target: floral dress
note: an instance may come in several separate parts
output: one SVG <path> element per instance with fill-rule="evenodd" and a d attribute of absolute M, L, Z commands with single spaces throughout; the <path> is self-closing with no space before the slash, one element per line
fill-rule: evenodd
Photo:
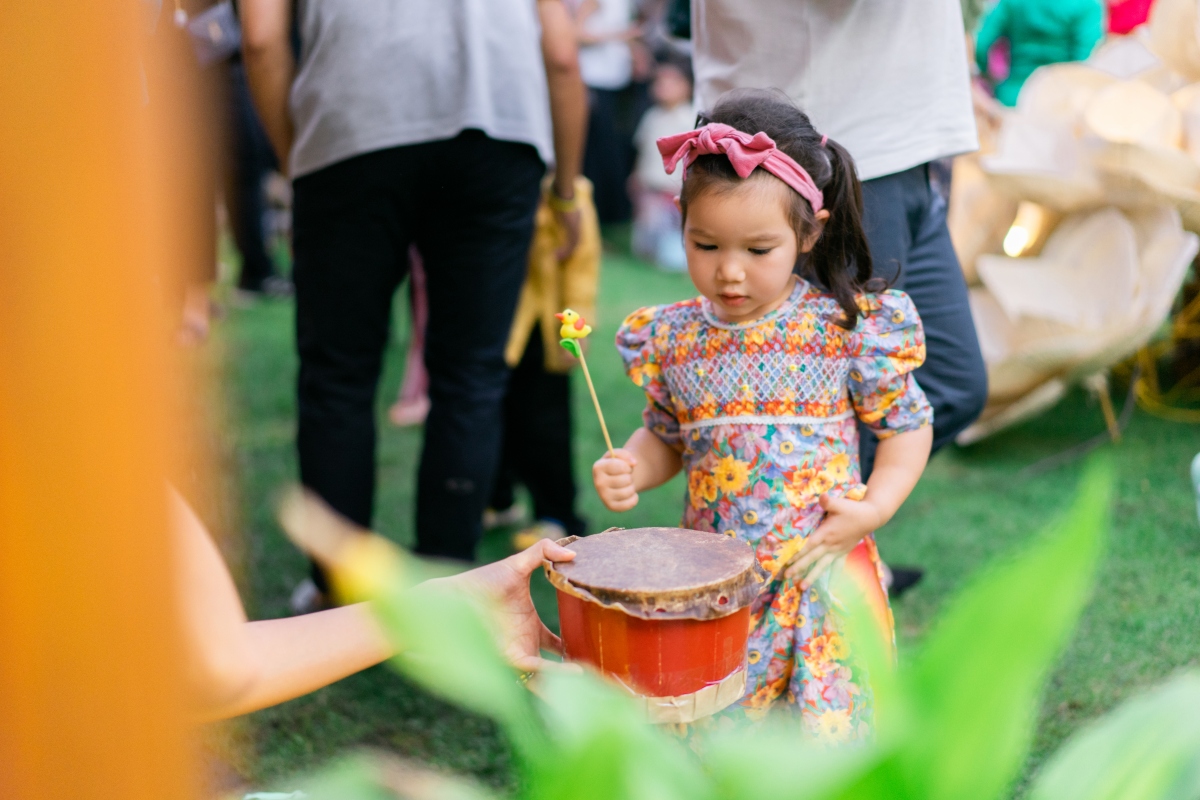
<path fill-rule="evenodd" d="M 749 323 L 720 322 L 704 297 L 640 310 L 627 317 L 617 335 L 617 345 L 632 380 L 647 393 L 648 403 L 643 415 L 646 427 L 681 454 L 688 485 L 682 527 L 732 535 L 754 546 L 759 562 L 774 576 L 824 518 L 817 499 L 826 491 L 843 492 L 860 483 L 857 419 L 883 438 L 931 424 L 932 408 L 910 373 L 925 360 L 924 334 L 912 300 L 898 290 L 860 296 L 862 315 L 853 332 L 836 325 L 843 314 L 834 297 L 800 279 L 782 307 Z M 837 606 L 829 590 L 831 570 L 803 594 L 794 580 L 773 576 L 753 606 L 746 695 L 731 713 L 756 721 L 774 706 L 799 712 L 808 731 L 829 742 L 860 738 L 870 730 L 872 704 L 867 682 L 838 629 Z M 893 628 L 873 536 L 869 535 L 841 565 L 869 583 L 890 642 Z"/>

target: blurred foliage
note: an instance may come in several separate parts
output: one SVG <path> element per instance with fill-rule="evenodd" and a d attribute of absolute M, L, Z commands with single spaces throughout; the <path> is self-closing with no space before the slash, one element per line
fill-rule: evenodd
<path fill-rule="evenodd" d="M 753 728 L 695 737 L 693 747 L 643 722 L 629 697 L 593 675 L 551 671 L 539 677 L 537 698 L 521 686 L 492 643 L 485 612 L 464 595 L 437 589 L 399 586 L 376 600 L 384 625 L 404 647 L 394 666 L 427 689 L 497 721 L 512 742 L 520 770 L 519 797 L 535 800 L 650 799 L 735 800 L 763 797 L 803 800 L 854 800 L 879 797 L 931 800 L 986 800 L 1007 794 L 1031 745 L 1038 699 L 1051 666 L 1064 648 L 1091 590 L 1108 522 L 1112 477 L 1108 464 L 1097 462 L 1086 472 L 1071 510 L 1018 556 L 993 567 L 974 579 L 949 607 L 909 669 L 893 670 L 886 655 L 859 631 L 868 628 L 857 602 L 843 591 L 848 634 L 871 671 L 879 721 L 874 742 L 854 748 L 826 749 L 802 735 L 796 719 L 783 717 Z M 1031 788 L 1035 800 L 1183 800 L 1200 795 L 1200 675 L 1185 674 L 1159 689 L 1131 701 L 1079 733 L 1052 757 Z M 482 787 L 361 756 L 326 772 L 308 786 L 314 800 L 375 800 L 382 797 L 496 797 Z"/>

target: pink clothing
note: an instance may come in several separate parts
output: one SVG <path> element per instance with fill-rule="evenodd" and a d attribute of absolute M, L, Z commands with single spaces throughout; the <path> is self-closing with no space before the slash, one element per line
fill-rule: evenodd
<path fill-rule="evenodd" d="M 1117 2 L 1110 2 L 1108 6 L 1108 29 L 1110 33 L 1122 35 L 1127 34 L 1134 28 L 1146 22 L 1154 0 L 1117 0 Z"/>
<path fill-rule="evenodd" d="M 765 132 L 759 132 L 751 135 L 721 123 L 711 123 L 698 129 L 661 138 L 656 142 L 667 172 L 673 173 L 677 162 L 683 161 L 685 174 L 688 167 L 701 155 L 714 154 L 725 154 L 740 178 L 747 178 L 756 167 L 761 167 L 786 183 L 809 202 L 814 212 L 823 208 L 823 195 L 807 171 L 789 156 L 776 148 L 775 143 Z"/>

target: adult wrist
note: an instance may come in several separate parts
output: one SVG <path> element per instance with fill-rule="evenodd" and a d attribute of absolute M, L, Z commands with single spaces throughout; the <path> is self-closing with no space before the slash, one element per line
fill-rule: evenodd
<path fill-rule="evenodd" d="M 571 213 L 577 211 L 579 207 L 578 197 L 572 186 L 569 193 L 564 194 L 555 183 L 552 183 L 544 195 L 548 206 L 554 211 L 561 213 Z"/>

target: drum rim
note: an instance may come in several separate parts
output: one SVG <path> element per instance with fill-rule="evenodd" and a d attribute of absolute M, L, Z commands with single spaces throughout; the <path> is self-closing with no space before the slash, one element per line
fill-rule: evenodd
<path fill-rule="evenodd" d="M 751 604 L 766 584 L 769 574 L 761 565 L 748 544 L 742 543 L 750 553 L 749 563 L 743 571 L 727 578 L 681 589 L 670 589 L 653 591 L 592 586 L 562 573 L 554 563 L 543 561 L 543 568 L 550 583 L 558 590 L 606 608 L 614 608 L 632 616 L 648 620 L 676 620 L 681 619 L 710 620 L 725 617 Z M 671 530 L 720 537 L 717 533 L 681 528 L 650 527 L 630 529 L 611 528 L 594 535 L 630 530 Z M 571 536 L 557 541 L 558 545 L 567 546 L 586 537 Z"/>

